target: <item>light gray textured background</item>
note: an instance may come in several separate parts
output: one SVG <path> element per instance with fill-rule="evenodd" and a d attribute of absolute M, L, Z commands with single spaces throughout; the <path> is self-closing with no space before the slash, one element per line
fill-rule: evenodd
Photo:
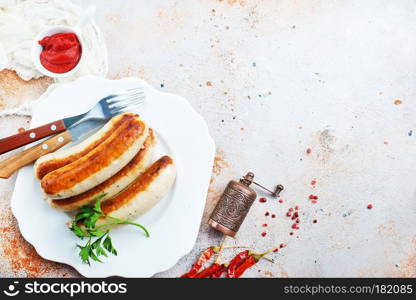
<path fill-rule="evenodd" d="M 104 32 L 109 50 L 110 78 L 138 76 L 164 91 L 184 96 L 206 120 L 217 145 L 217 156 L 204 217 L 195 249 L 171 269 L 155 276 L 162 277 L 176 277 L 189 267 L 202 249 L 220 242 L 221 236 L 207 227 L 206 221 L 225 185 L 250 170 L 256 173 L 256 179 L 269 187 L 281 182 L 286 188 L 282 194 L 283 204 L 271 199 L 264 203 L 255 202 L 235 241 L 228 239 L 227 245 L 245 245 L 261 251 L 282 243 L 288 244 L 278 253 L 271 255 L 275 263 L 264 260 L 247 272 L 245 276 L 268 277 L 391 276 L 416 277 L 416 105 L 416 1 L 401 1 L 286 0 L 113 1 L 107 0 L 85 1 L 77 0 L 80 5 L 95 4 L 97 8 L 97 22 Z M 42 260 L 20 236 L 9 207 L 15 177 L 0 182 L 0 276 L 80 276 L 70 267 Z M 1 72 L 0 87 L 4 92 L 0 98 L 0 108 L 12 108 L 29 97 L 39 95 L 50 82 L 45 79 L 24 83 L 8 72 Z M 18 127 L 28 127 L 28 118 L 0 118 L 0 136 L 15 133 Z M 301 207 L 300 230 L 289 236 L 291 221 L 284 216 L 288 208 L 297 204 Z M 308 199 L 309 194 L 319 195 L 318 204 L 312 204 Z M 228 249 L 223 255 L 224 261 L 236 252 Z M 277 214 L 275 219 L 263 216 L 266 211 Z M 305 154 L 307 147 L 313 149 L 310 155 Z M 170 248 L 176 245 L 166 245 L 166 256 Z M 370 202 L 374 207 L 371 211 L 366 208 Z M 317 182 L 314 188 L 310 183 L 314 178 Z"/>

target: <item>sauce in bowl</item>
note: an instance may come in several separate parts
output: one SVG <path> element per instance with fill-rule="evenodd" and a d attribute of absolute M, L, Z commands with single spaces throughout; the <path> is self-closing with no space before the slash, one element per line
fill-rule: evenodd
<path fill-rule="evenodd" d="M 44 68 L 51 72 L 60 74 L 68 72 L 73 69 L 79 62 L 81 58 L 82 54 L 82 48 L 79 40 L 76 34 L 71 32 L 66 33 L 59 33 L 49 36 L 45 37 L 41 40 L 37 42 L 42 46 L 42 50 L 40 54 L 40 62 Z"/>

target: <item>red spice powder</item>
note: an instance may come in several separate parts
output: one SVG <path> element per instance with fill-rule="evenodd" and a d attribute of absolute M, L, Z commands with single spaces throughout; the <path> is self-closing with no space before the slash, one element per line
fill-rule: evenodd
<path fill-rule="evenodd" d="M 372 209 L 373 207 L 373 205 L 372 204 L 368 204 L 367 207 L 367 209 Z"/>
<path fill-rule="evenodd" d="M 271 217 L 274 218 L 277 216 L 274 214 L 272 214 Z"/>
<path fill-rule="evenodd" d="M 293 214 L 291 212 L 287 212 L 286 215 L 287 216 L 289 217 Z"/>
<path fill-rule="evenodd" d="M 279 203 L 283 203 L 285 201 L 283 199 L 279 199 L 278 201 Z"/>
<path fill-rule="evenodd" d="M 282 248 L 286 247 L 286 244 L 281 243 L 280 246 L 280 248 Z"/>
<path fill-rule="evenodd" d="M 267 227 L 269 225 L 265 223 L 266 224 L 261 225 L 264 227 Z"/>
<path fill-rule="evenodd" d="M 268 234 L 266 232 L 262 232 L 261 235 L 263 237 L 264 237 Z"/>
<path fill-rule="evenodd" d="M 312 180 L 311 183 L 312 186 L 316 185 L 317 181 L 316 180 Z"/>
<path fill-rule="evenodd" d="M 12 216 L 11 211 L 7 209 L 0 213 L 0 219 L 3 224 L 0 228 L 0 235 L 2 243 L 0 246 L 3 256 L 7 260 L 11 270 L 16 276 L 23 273 L 27 277 L 33 278 L 37 277 L 41 277 L 46 274 L 50 275 L 54 275 L 58 277 L 63 276 L 79 276 L 77 272 L 73 270 L 73 271 L 63 273 L 63 266 L 57 263 L 45 260 L 38 255 L 33 247 L 29 243 L 24 240 L 19 231 L 16 222 Z"/>
<path fill-rule="evenodd" d="M 311 148 L 307 148 L 306 151 L 307 154 L 309 154 L 313 151 L 312 150 Z"/>
<path fill-rule="evenodd" d="M 310 195 L 309 196 L 310 201 L 311 200 L 315 200 L 319 199 L 318 196 L 312 194 Z"/>

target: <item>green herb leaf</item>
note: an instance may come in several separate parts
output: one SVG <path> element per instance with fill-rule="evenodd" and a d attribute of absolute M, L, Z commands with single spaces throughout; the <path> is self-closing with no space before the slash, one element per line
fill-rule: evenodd
<path fill-rule="evenodd" d="M 109 231 L 99 230 L 88 230 L 88 231 L 92 237 L 93 236 L 100 237 L 106 234 Z"/>
<path fill-rule="evenodd" d="M 94 212 L 94 213 L 86 218 L 85 217 L 84 223 L 85 227 L 89 229 L 94 229 L 96 223 L 100 217 L 104 216 L 105 215 L 101 214 Z"/>
<path fill-rule="evenodd" d="M 77 246 L 80 250 L 79 255 L 83 263 L 90 265 L 90 260 L 89 262 L 90 254 L 90 239 L 85 246 L 77 245 Z"/>
<path fill-rule="evenodd" d="M 116 256 L 117 256 L 117 252 L 115 248 L 113 247 L 111 239 L 109 235 L 107 235 L 107 236 L 103 243 L 103 247 L 108 251 Z"/>
<path fill-rule="evenodd" d="M 101 201 L 105 195 L 104 193 L 96 198 L 94 206 L 83 206 L 74 218 L 72 225 L 70 229 L 75 235 L 81 239 L 85 237 L 89 237 L 88 241 L 84 246 L 78 245 L 77 246 L 80 250 L 79 255 L 82 262 L 90 265 L 90 259 L 98 262 L 102 262 L 99 258 L 99 256 L 103 256 L 108 257 L 108 252 L 114 255 L 118 254 L 112 243 L 112 241 L 109 235 L 110 227 L 119 224 L 126 224 L 135 226 L 141 228 L 147 237 L 149 237 L 149 233 L 145 227 L 139 224 L 129 221 L 109 216 L 104 214 L 101 208 Z M 107 223 L 97 226 L 96 227 L 97 220 L 103 217 L 112 221 Z M 80 225 L 78 224 L 83 224 L 85 228 Z"/>
<path fill-rule="evenodd" d="M 106 194 L 104 193 L 102 194 L 96 198 L 96 201 L 94 206 L 94 210 L 97 212 L 102 214 L 103 213 L 101 209 L 101 201 L 105 196 Z"/>
<path fill-rule="evenodd" d="M 75 217 L 74 221 L 77 222 L 81 221 L 87 218 L 92 214 L 88 212 L 82 212 L 78 214 Z"/>
<path fill-rule="evenodd" d="M 70 229 L 71 229 L 72 233 L 73 231 L 75 235 L 82 239 L 87 236 L 85 232 L 77 225 L 75 224 L 77 223 L 73 223 Z"/>
<path fill-rule="evenodd" d="M 94 252 L 93 249 L 90 248 L 89 251 L 89 257 L 95 261 L 103 263 L 97 256 Z"/>
<path fill-rule="evenodd" d="M 99 256 L 103 256 L 108 257 L 108 255 L 104 249 L 100 246 L 96 249 L 96 255 Z"/>
<path fill-rule="evenodd" d="M 94 214 L 95 211 L 94 210 L 91 206 L 86 205 L 86 206 L 81 207 L 80 212 L 79 211 L 78 215 L 81 214 L 86 214 L 88 216 Z"/>
<path fill-rule="evenodd" d="M 96 241 L 91 244 L 91 248 L 94 249 L 98 248 L 100 246 L 101 242 L 103 236 L 99 237 L 101 238 L 96 239 Z"/>

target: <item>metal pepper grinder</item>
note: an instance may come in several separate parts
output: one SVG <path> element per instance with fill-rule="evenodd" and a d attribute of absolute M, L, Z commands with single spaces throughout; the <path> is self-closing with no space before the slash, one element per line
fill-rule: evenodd
<path fill-rule="evenodd" d="M 208 222 L 211 226 L 229 236 L 234 237 L 238 231 L 241 225 L 244 220 L 257 196 L 256 192 L 250 187 L 252 183 L 267 191 L 272 194 L 272 196 L 277 197 L 283 189 L 283 185 L 278 184 L 274 192 L 253 181 L 255 173 L 249 172 L 238 182 L 233 180 L 230 181 L 212 213 Z"/>

